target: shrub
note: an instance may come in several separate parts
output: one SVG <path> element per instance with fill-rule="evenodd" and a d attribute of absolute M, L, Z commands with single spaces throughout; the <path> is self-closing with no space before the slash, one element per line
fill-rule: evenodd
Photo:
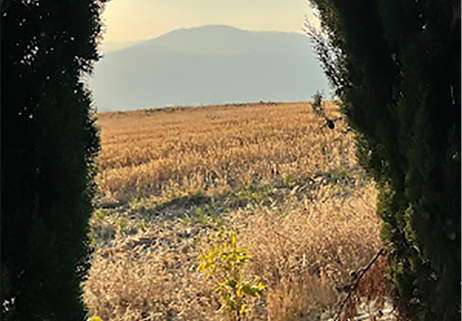
<path fill-rule="evenodd" d="M 322 32 L 308 28 L 325 71 L 342 102 L 341 107 L 350 125 L 357 133 L 358 161 L 376 181 L 379 189 L 378 214 L 383 220 L 382 237 L 393 249 L 391 256 L 391 278 L 395 284 L 402 311 L 415 320 L 455 320 L 460 318 L 461 265 L 460 256 L 460 147 L 461 111 L 460 70 L 460 1 L 451 1 L 443 5 L 438 1 L 366 1 L 314 0 L 322 22 Z"/>
<path fill-rule="evenodd" d="M 246 253 L 247 249 L 237 247 L 236 234 L 234 231 L 226 231 L 222 229 L 218 232 L 212 233 L 210 237 L 210 247 L 206 250 L 200 249 L 200 254 L 199 259 L 202 263 L 196 270 L 207 273 L 207 277 L 212 277 L 216 285 L 215 290 L 219 296 L 221 304 L 221 310 L 230 320 L 243 321 L 248 311 L 247 304 L 249 298 L 255 298 L 262 295 L 264 287 L 260 282 L 260 278 L 256 277 L 253 281 L 246 281 L 243 269 L 251 257 L 250 255 Z"/>
<path fill-rule="evenodd" d="M 2 320 L 83 320 L 85 312 L 81 299 L 80 284 L 85 276 L 89 263 L 89 251 L 86 238 L 94 191 L 95 157 L 99 150 L 99 139 L 92 115 L 91 97 L 81 80 L 82 73 L 91 71 L 91 66 L 98 58 L 96 44 L 100 29 L 99 15 L 102 4 L 97 0 L 69 1 L 1 1 L 2 27 L 2 78 L 8 80 L 1 83 L 2 101 L 1 137 L 2 159 L 1 250 Z"/>

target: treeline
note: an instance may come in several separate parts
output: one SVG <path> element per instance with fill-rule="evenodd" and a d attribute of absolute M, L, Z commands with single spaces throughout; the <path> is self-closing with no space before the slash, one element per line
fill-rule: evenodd
<path fill-rule="evenodd" d="M 65 0 L 55 1 L 47 0 L 25 1 L 6 0 L 1 2 L 2 27 L 1 84 L 1 280 L 2 320 L 84 320 L 85 310 L 81 300 L 81 284 L 89 265 L 89 249 L 86 238 L 94 191 L 95 157 L 99 150 L 98 132 L 93 122 L 91 98 L 81 79 L 82 75 L 91 71 L 93 63 L 98 60 L 97 44 L 101 31 L 100 14 L 103 4 L 98 0 Z"/>
<path fill-rule="evenodd" d="M 413 320 L 460 320 L 461 264 L 460 232 L 461 216 L 461 151 L 461 51 L 461 2 L 455 0 L 443 2 L 432 0 L 412 1 L 392 0 L 311 0 L 319 11 L 323 31 L 308 27 L 324 69 L 341 101 L 341 107 L 350 125 L 357 133 L 359 162 L 375 180 L 379 189 L 378 214 L 383 220 L 382 237 L 391 250 L 391 279 L 395 285 L 396 295 L 401 311 Z"/>

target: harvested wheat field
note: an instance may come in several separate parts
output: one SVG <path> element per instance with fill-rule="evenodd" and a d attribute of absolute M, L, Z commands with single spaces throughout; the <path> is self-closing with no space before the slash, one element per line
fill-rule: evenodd
<path fill-rule="evenodd" d="M 355 162 L 355 147 L 353 134 L 347 130 L 333 102 L 325 106 L 327 117 L 336 120 L 334 129 L 328 129 L 325 120 L 315 115 L 309 103 L 257 103 L 215 106 L 154 109 L 130 112 L 114 112 L 98 114 L 98 124 L 101 128 L 102 150 L 99 160 L 97 209 L 91 220 L 91 239 L 95 250 L 88 279 L 84 285 L 84 299 L 91 315 L 106 321 L 165 320 L 329 320 L 335 317 L 355 278 L 381 248 L 379 237 L 380 222 L 375 214 L 376 190 Z M 386 258 L 383 254 L 368 270 L 343 308 L 340 319 L 345 320 L 361 314 L 362 320 L 380 320 L 387 295 L 385 278 Z"/>

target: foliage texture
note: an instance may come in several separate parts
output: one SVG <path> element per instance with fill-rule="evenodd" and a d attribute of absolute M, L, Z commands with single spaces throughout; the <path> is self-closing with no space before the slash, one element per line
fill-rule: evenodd
<path fill-rule="evenodd" d="M 2 161 L 1 182 L 2 195 L 1 212 L 1 278 L 2 320 L 82 320 L 84 316 L 80 285 L 87 271 L 89 254 L 85 243 L 89 217 L 92 210 L 91 199 L 95 190 L 93 179 L 95 172 L 94 158 L 99 150 L 99 139 L 91 112 L 91 98 L 81 79 L 84 73 L 91 71 L 92 65 L 98 58 L 97 45 L 101 29 L 99 17 L 103 4 L 95 0 L 67 1 L 6 1 L 1 2 L 2 27 L 1 84 L 2 97 L 1 138 Z"/>
<path fill-rule="evenodd" d="M 396 287 L 402 311 L 414 320 L 455 320 L 460 318 L 460 124 L 460 1 L 441 2 L 432 0 L 417 1 L 379 0 L 372 1 L 312 0 L 321 18 L 321 31 L 308 26 L 308 31 L 312 38 L 324 69 L 341 101 L 341 107 L 350 124 L 357 132 L 359 162 L 377 182 L 379 187 L 378 214 L 383 220 L 382 236 L 392 245 L 391 266 L 391 277 Z"/>

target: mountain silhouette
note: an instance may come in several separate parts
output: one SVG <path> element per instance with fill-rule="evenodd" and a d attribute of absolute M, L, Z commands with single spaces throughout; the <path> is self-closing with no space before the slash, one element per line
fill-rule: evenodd
<path fill-rule="evenodd" d="M 308 37 L 302 34 L 270 31 L 259 32 L 242 30 L 227 26 L 213 25 L 187 29 L 180 29 L 118 51 L 108 53 L 96 64 L 93 75 L 88 81 L 94 96 L 98 111 L 139 109 L 143 108 L 182 105 L 199 105 L 264 101 L 308 101 L 316 90 L 324 90 L 327 94 L 327 81 L 312 50 Z"/>

